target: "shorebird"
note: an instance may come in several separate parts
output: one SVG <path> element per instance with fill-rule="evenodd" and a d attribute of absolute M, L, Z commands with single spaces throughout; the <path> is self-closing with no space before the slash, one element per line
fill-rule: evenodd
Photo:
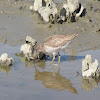
<path fill-rule="evenodd" d="M 53 60 L 52 58 L 51 65 L 55 59 L 55 56 L 58 54 L 59 59 L 58 57 L 58 62 L 60 65 L 60 56 L 59 51 L 66 48 L 68 45 L 78 34 L 74 34 L 72 35 L 67 36 L 65 35 L 55 35 L 47 37 L 44 41 L 44 42 L 38 45 L 37 45 L 35 49 L 36 49 L 36 56 L 40 55 L 38 54 L 42 52 L 43 53 L 46 55 L 53 55 Z"/>

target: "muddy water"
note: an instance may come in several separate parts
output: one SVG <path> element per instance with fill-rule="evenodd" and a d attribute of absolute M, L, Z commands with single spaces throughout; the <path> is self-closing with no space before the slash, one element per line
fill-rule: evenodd
<path fill-rule="evenodd" d="M 72 99 L 76 100 L 85 99 L 89 99 L 93 100 L 96 99 L 94 98 L 99 99 L 100 91 L 100 83 L 99 85 L 100 80 L 87 79 L 83 79 L 81 75 L 81 62 L 84 58 L 86 54 L 91 54 L 93 57 L 93 59 L 98 59 L 99 63 L 100 61 L 100 31 L 98 31 L 100 28 L 100 2 L 96 2 L 96 0 L 79 0 L 87 9 L 87 13 L 85 18 L 80 18 L 77 22 L 73 23 L 65 23 L 62 25 L 58 24 L 52 25 L 45 23 L 42 22 L 39 17 L 38 14 L 29 11 L 29 6 L 33 4 L 32 0 L 18 0 L 18 3 L 14 0 L 0 0 L 0 55 L 6 52 L 10 57 L 11 55 L 14 59 L 14 64 L 12 67 L 0 66 L 0 100 L 6 100 L 4 99 L 11 100 L 40 100 L 38 99 L 45 100 L 51 100 Z M 34 38 L 38 41 L 38 43 L 42 42 L 46 37 L 55 34 L 74 34 L 72 33 L 77 33 L 79 34 L 69 46 L 66 52 L 60 51 L 61 57 L 61 64 L 62 65 L 58 66 L 57 61 L 57 57 L 53 65 L 49 65 L 52 58 L 48 58 L 46 59 L 48 60 L 35 63 L 26 61 L 24 58 L 18 57 L 14 53 L 19 53 L 20 47 L 24 42 L 25 44 L 25 37 L 28 35 Z M 61 3 L 64 1 L 62 0 L 53 0 L 57 3 Z M 60 71 L 59 69 L 60 66 Z M 55 68 L 55 73 L 54 71 Z"/>

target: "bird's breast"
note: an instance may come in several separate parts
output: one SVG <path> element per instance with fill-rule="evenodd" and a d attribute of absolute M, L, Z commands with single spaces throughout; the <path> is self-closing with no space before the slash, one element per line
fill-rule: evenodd
<path fill-rule="evenodd" d="M 71 41 L 69 41 L 69 42 L 62 46 L 61 49 L 65 49 L 67 46 L 68 48 L 68 46 Z"/>
<path fill-rule="evenodd" d="M 45 46 L 45 52 L 49 54 L 53 54 L 54 52 L 58 52 L 60 48 L 58 47 Z"/>

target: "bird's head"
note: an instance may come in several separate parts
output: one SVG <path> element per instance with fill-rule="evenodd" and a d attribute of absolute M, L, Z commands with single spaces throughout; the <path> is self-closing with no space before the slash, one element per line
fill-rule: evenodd
<path fill-rule="evenodd" d="M 42 48 L 41 50 L 42 46 L 41 44 L 37 44 L 35 48 L 36 52 L 39 52 L 37 53 L 42 52 Z"/>
<path fill-rule="evenodd" d="M 34 58 L 37 59 L 43 60 L 45 57 L 45 55 L 42 51 L 42 46 L 43 45 L 39 44 L 35 47 L 35 51 Z"/>

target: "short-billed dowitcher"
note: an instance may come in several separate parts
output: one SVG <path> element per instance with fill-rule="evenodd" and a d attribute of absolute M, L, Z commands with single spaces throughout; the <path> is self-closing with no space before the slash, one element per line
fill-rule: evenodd
<path fill-rule="evenodd" d="M 60 58 L 59 51 L 67 47 L 68 45 L 71 41 L 71 40 L 75 38 L 78 34 L 74 34 L 72 35 L 67 36 L 65 35 L 55 35 L 47 37 L 44 41 L 44 42 L 36 46 L 36 55 L 39 55 L 40 51 L 41 52 L 47 55 L 53 55 L 53 60 L 52 58 L 51 65 L 55 59 L 55 57 L 58 53 L 59 58 L 58 59 L 58 63 L 60 63 Z"/>

